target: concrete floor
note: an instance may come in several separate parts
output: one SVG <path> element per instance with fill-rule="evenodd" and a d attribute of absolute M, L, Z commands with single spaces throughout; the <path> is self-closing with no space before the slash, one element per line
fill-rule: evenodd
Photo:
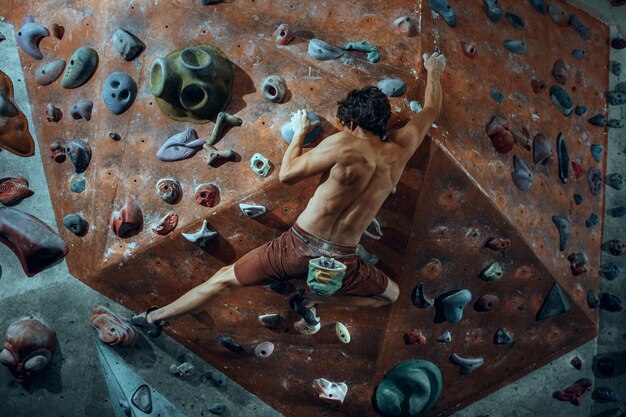
<path fill-rule="evenodd" d="M 130 314 L 124 308 L 87 287 L 69 274 L 65 262 L 61 263 L 31 278 L 26 277 L 16 258 L 9 249 L 0 245 L 0 334 L 17 318 L 30 314 L 40 317 L 56 330 L 59 342 L 45 378 L 33 383 L 27 390 L 15 382 L 6 370 L 0 369 L 0 415 L 16 417 L 41 415 L 58 416 L 113 416 L 113 410 L 95 348 L 95 334 L 87 323 L 92 306 L 103 304 L 124 316 Z M 609 386 L 619 391 L 626 400 L 626 333 L 623 313 L 600 311 L 600 337 L 457 413 L 454 417 L 543 416 L 585 417 L 590 416 L 612 417 L 616 408 L 624 403 L 594 403 L 590 394 L 586 394 L 580 407 L 552 399 L 551 394 L 583 377 L 592 378 L 595 386 Z M 129 366 L 188 416 L 210 415 L 207 408 L 218 402 L 226 404 L 228 416 L 266 416 L 279 414 L 231 381 L 223 388 L 215 387 L 206 376 L 215 369 L 166 336 L 153 340 L 141 336 L 138 349 L 116 349 Z M 7 152 L 0 152 L 0 176 L 22 175 L 28 178 L 35 195 L 19 204 L 19 208 L 36 216 L 53 227 L 57 228 L 41 161 L 42 153 L 38 150 L 32 158 L 20 158 Z M 0 22 L 0 30 L 8 39 L 0 44 L 0 68 L 14 81 L 16 102 L 32 123 L 30 106 L 24 85 L 12 26 Z M 607 173 L 620 172 L 626 151 L 626 135 L 621 135 L 619 130 L 610 129 L 609 134 Z M 616 372 L 612 378 L 595 375 L 592 366 L 595 353 L 616 359 Z M 623 219 L 606 216 L 603 241 L 626 237 Z M 181 379 L 168 373 L 169 365 L 186 357 L 195 365 L 195 373 L 190 379 Z M 625 190 L 619 191 L 606 187 L 606 209 L 626 205 Z M 602 289 L 626 299 L 626 287 L 620 278 L 614 281 L 602 280 Z M 614 25 L 616 13 L 607 13 L 605 8 L 595 15 Z M 626 66 L 626 51 L 611 50 L 612 58 Z M 623 106 L 609 108 L 609 118 L 623 119 Z M 615 261 L 622 269 L 626 268 L 625 260 L 605 254 L 602 262 Z M 582 359 L 583 368 L 577 371 L 569 362 L 575 355 Z M 576 0 L 571 2 L 584 8 L 601 2 Z M 610 83 L 611 89 L 620 79 L 611 75 Z M 612 36 L 617 35 L 618 26 L 612 25 Z"/>

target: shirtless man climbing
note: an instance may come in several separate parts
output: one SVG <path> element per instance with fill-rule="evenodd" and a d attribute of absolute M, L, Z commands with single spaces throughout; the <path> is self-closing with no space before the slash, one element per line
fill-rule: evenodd
<path fill-rule="evenodd" d="M 294 132 L 293 140 L 285 152 L 279 174 L 279 181 L 284 184 L 292 184 L 322 174 L 321 183 L 292 228 L 277 238 L 243 256 L 232 265 L 224 267 L 204 283 L 192 289 L 170 304 L 160 308 L 153 307 L 131 319 L 134 325 L 145 328 L 149 335 L 156 337 L 160 334 L 165 320 L 206 309 L 214 297 L 226 290 L 246 286 L 267 284 L 275 280 L 301 279 L 307 277 L 310 260 L 321 257 L 336 259 L 334 266 L 347 267 L 334 280 L 309 283 L 312 294 L 298 294 L 290 300 L 290 307 L 302 316 L 298 330 L 306 334 L 315 333 L 320 327 L 315 305 L 325 303 L 354 307 L 378 307 L 393 303 L 399 295 L 398 286 L 381 271 L 360 259 L 355 252 L 362 235 L 400 178 L 406 164 L 421 144 L 427 132 L 441 110 L 442 96 L 440 77 L 446 63 L 444 56 L 435 52 L 429 57 L 424 54 L 424 65 L 428 73 L 423 110 L 416 114 L 403 128 L 387 133 L 391 110 L 388 98 L 376 86 L 351 91 L 343 101 L 339 102 L 337 116 L 343 127 L 341 131 L 327 138 L 310 151 L 303 153 L 303 140 L 316 123 L 310 123 L 305 110 L 298 110 L 291 119 Z"/>

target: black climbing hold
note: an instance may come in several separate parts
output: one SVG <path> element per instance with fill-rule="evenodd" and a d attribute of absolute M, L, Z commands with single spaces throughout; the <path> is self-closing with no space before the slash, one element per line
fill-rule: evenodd
<path fill-rule="evenodd" d="M 226 336 L 220 336 L 219 339 L 220 344 L 232 352 L 239 355 L 242 355 L 246 353 L 243 347 L 236 341 L 230 337 Z"/>
<path fill-rule="evenodd" d="M 88 227 L 88 223 L 78 214 L 69 214 L 64 217 L 63 221 L 63 225 L 71 232 L 77 236 L 82 237 L 87 233 Z"/>
<path fill-rule="evenodd" d="M 613 376 L 616 368 L 614 361 L 608 357 L 603 357 L 597 358 L 596 356 L 596 369 L 602 376 L 609 377 Z"/>
<path fill-rule="evenodd" d="M 625 214 L 626 216 L 626 207 L 622 206 L 618 206 L 620 207 L 617 207 L 607 210 L 607 214 L 608 214 L 613 217 L 618 217 L 616 218 L 623 217 Z"/>
<path fill-rule="evenodd" d="M 582 366 L 582 360 L 577 356 L 573 358 L 572 358 L 570 362 L 570 363 L 575 369 L 580 370 L 581 370 Z"/>
<path fill-rule="evenodd" d="M 223 0 L 200 0 L 203 5 L 214 4 L 220 3 Z"/>
<path fill-rule="evenodd" d="M 557 140 L 557 153 L 559 173 L 559 177 L 563 184 L 566 184 L 568 179 L 569 173 L 569 162 L 570 164 L 569 156 L 563 133 L 559 133 Z"/>
<path fill-rule="evenodd" d="M 600 272 L 601 276 L 610 281 L 617 279 L 621 273 L 621 268 L 616 264 L 612 262 L 608 262 L 601 265 L 601 269 Z"/>
<path fill-rule="evenodd" d="M 446 0 L 429 0 L 428 2 L 431 9 L 442 17 L 451 28 L 454 28 L 457 24 L 457 17 L 454 9 L 450 6 Z"/>
<path fill-rule="evenodd" d="M 264 326 L 270 328 L 276 328 L 280 322 L 280 315 L 278 314 L 267 314 L 263 315 L 260 315 L 258 318 L 260 323 Z"/>
<path fill-rule="evenodd" d="M 222 415 L 226 411 L 226 407 L 224 404 L 218 403 L 208 407 L 208 411 L 212 414 L 218 415 Z"/>
<path fill-rule="evenodd" d="M 588 119 L 588 122 L 593 125 L 601 127 L 605 127 L 607 123 L 607 121 L 605 117 L 601 114 L 598 114 Z"/>
<path fill-rule="evenodd" d="M 121 139 L 120 135 L 114 132 L 109 132 L 108 137 L 109 135 L 109 138 L 115 141 L 117 141 L 121 140 Z"/>
<path fill-rule="evenodd" d="M 552 103 L 566 116 L 569 117 L 572 113 L 574 109 L 574 105 L 570 97 L 566 91 L 561 87 L 557 85 L 553 85 L 550 89 L 550 95 Z"/>
<path fill-rule="evenodd" d="M 493 100 L 500 104 L 503 103 L 504 99 L 504 97 L 502 93 L 498 90 L 497 89 L 493 89 L 490 91 L 490 95 Z"/>
<path fill-rule="evenodd" d="M 620 62 L 614 61 L 611 60 L 609 63 L 609 68 L 612 74 L 616 76 L 618 76 L 621 74 L 622 70 L 622 66 Z"/>
<path fill-rule="evenodd" d="M 569 225 L 569 221 L 564 216 L 557 215 L 552 216 L 552 220 L 556 226 L 559 234 L 559 247 L 560 251 L 564 251 L 567 248 L 570 231 Z"/>
<path fill-rule="evenodd" d="M 579 116 L 581 116 L 585 114 L 587 110 L 587 109 L 585 106 L 581 105 L 577 105 L 575 108 L 575 113 Z"/>
<path fill-rule="evenodd" d="M 571 305 L 567 297 L 556 281 L 552 286 L 536 316 L 536 320 L 538 321 L 564 314 L 570 311 Z"/>
<path fill-rule="evenodd" d="M 578 33 L 583 40 L 589 40 L 591 37 L 591 31 L 590 27 L 583 22 L 576 14 L 572 14 L 569 18 L 568 23 L 569 27 Z"/>
<path fill-rule="evenodd" d="M 623 188 L 624 182 L 623 176 L 619 173 L 611 173 L 613 174 L 609 174 L 606 178 L 606 183 L 613 188 L 617 190 L 621 190 Z"/>
<path fill-rule="evenodd" d="M 616 239 L 612 239 L 602 245 L 602 249 L 608 252 L 612 255 L 616 256 L 620 256 L 626 253 L 626 246 L 623 241 Z"/>
<path fill-rule="evenodd" d="M 600 300 L 593 289 L 589 289 L 587 293 L 587 303 L 589 307 L 593 309 L 597 308 L 600 304 Z"/>
<path fill-rule="evenodd" d="M 483 0 L 486 10 L 487 15 L 490 20 L 495 23 L 499 21 L 499 20 L 504 14 L 502 10 L 498 4 L 498 0 Z"/>
<path fill-rule="evenodd" d="M 620 129 L 624 127 L 624 123 L 620 120 L 616 119 L 609 119 L 607 123 L 607 127 L 611 128 L 615 128 Z"/>
<path fill-rule="evenodd" d="M 523 28 L 524 26 L 524 22 L 522 18 L 518 15 L 513 13 L 507 12 L 505 15 L 505 17 L 510 24 L 515 28 Z"/>
<path fill-rule="evenodd" d="M 605 94 L 606 98 L 610 105 L 621 105 L 626 104 L 626 93 L 616 89 L 617 90 L 610 91 Z"/>
<path fill-rule="evenodd" d="M 545 0 L 530 0 L 530 2 L 533 7 L 537 12 L 542 14 L 546 14 L 547 9 Z"/>
<path fill-rule="evenodd" d="M 590 228 L 598 224 L 599 222 L 599 216 L 595 213 L 591 213 L 590 217 L 587 219 L 585 223 L 587 228 Z"/>
<path fill-rule="evenodd" d="M 615 49 L 620 50 L 626 48 L 626 40 L 623 38 L 618 37 L 611 40 L 611 47 L 613 47 Z"/>
<path fill-rule="evenodd" d="M 514 342 L 513 338 L 507 330 L 503 328 L 499 328 L 494 335 L 493 342 L 494 344 L 499 345 L 512 345 Z"/>
<path fill-rule="evenodd" d="M 580 59 L 584 59 L 586 56 L 586 51 L 581 49 L 573 49 L 571 55 L 575 58 Z"/>
<path fill-rule="evenodd" d="M 520 40 L 505 40 L 503 43 L 504 47 L 511 52 L 517 54 L 524 54 L 526 47 L 524 41 Z"/>
<path fill-rule="evenodd" d="M 448 358 L 451 363 L 460 367 L 460 374 L 467 375 L 471 373 L 484 364 L 484 358 L 480 357 L 474 358 L 466 358 L 462 357 L 455 353 L 454 353 Z"/>
<path fill-rule="evenodd" d="M 622 308 L 621 300 L 618 296 L 604 292 L 606 293 L 601 293 L 599 297 L 600 301 L 600 308 L 610 312 L 617 312 L 622 311 L 623 307 Z"/>
<path fill-rule="evenodd" d="M 425 295 L 424 287 L 424 283 L 420 282 L 415 288 L 413 292 L 412 300 L 415 306 L 419 308 L 427 308 L 433 305 L 433 299 Z"/>
<path fill-rule="evenodd" d="M 584 200 L 582 195 L 580 194 L 574 194 L 574 202 L 578 205 L 582 204 Z"/>
<path fill-rule="evenodd" d="M 284 295 L 292 294 L 296 289 L 294 285 L 290 281 L 284 280 L 276 280 L 272 282 L 266 286 L 271 290 Z"/>

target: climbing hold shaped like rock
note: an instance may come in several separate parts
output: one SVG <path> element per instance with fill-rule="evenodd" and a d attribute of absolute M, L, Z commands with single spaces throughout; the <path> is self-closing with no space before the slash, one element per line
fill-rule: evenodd
<path fill-rule="evenodd" d="M 32 156 L 35 150 L 34 140 L 30 134 L 28 127 L 28 121 L 26 117 L 13 102 L 13 85 L 10 79 L 4 72 L 0 71 L 0 147 L 19 156 L 25 157 Z"/>
<path fill-rule="evenodd" d="M 182 189 L 179 182 L 173 179 L 160 179 L 157 183 L 156 189 L 158 194 L 162 200 L 170 204 L 175 204 L 179 202 L 182 197 Z"/>
<path fill-rule="evenodd" d="M 588 261 L 587 256 L 583 253 L 571 253 L 567 258 L 570 262 L 570 268 L 574 276 L 577 276 L 587 272 L 588 271 L 587 266 Z"/>
<path fill-rule="evenodd" d="M 588 219 L 586 221 L 586 227 L 589 228 L 590 228 L 598 224 L 599 222 L 599 217 L 596 213 L 592 213 Z"/>
<path fill-rule="evenodd" d="M 598 387 L 593 391 L 592 395 L 596 401 L 611 402 L 616 402 L 621 401 L 621 397 L 617 391 L 609 387 Z"/>
<path fill-rule="evenodd" d="M 593 195 L 598 196 L 602 193 L 602 174 L 600 170 L 594 167 L 590 167 L 588 170 L 587 177 L 590 190 Z"/>
<path fill-rule="evenodd" d="M 506 14 L 505 12 L 505 17 L 510 24 L 515 28 L 523 28 L 524 26 L 524 22 L 522 18 L 518 15 L 513 13 L 507 12 Z"/>
<path fill-rule="evenodd" d="M 278 103 L 282 102 L 285 96 L 286 92 L 286 85 L 285 80 L 281 77 L 277 75 L 272 75 L 265 79 L 263 83 L 262 89 L 264 97 L 271 102 Z"/>
<path fill-rule="evenodd" d="M 524 54 L 526 49 L 526 47 L 524 41 L 520 40 L 505 40 L 503 43 L 504 47 L 511 52 L 517 54 Z"/>
<path fill-rule="evenodd" d="M 564 314 L 571 310 L 571 304 L 567 297 L 559 285 L 555 282 L 552 286 L 545 299 L 536 316 L 536 320 L 538 321 Z"/>
<path fill-rule="evenodd" d="M 112 40 L 115 47 L 120 54 L 126 61 L 130 61 L 138 57 L 145 48 L 145 44 L 135 36 L 129 32 L 119 28 L 114 33 Z"/>
<path fill-rule="evenodd" d="M 559 177 L 562 183 L 565 184 L 567 183 L 569 175 L 569 165 L 570 161 L 568 151 L 563 133 L 559 133 L 557 137 L 557 155 L 558 161 Z"/>
<path fill-rule="evenodd" d="M 606 183 L 613 188 L 617 190 L 621 190 L 623 188 L 624 182 L 623 176 L 619 173 L 611 173 L 613 174 L 609 174 L 606 178 Z"/>
<path fill-rule="evenodd" d="M 224 112 L 220 112 L 217 117 L 211 135 L 207 144 L 211 146 L 215 145 L 221 138 L 223 132 L 227 126 L 240 126 L 243 124 L 243 120 L 237 116 Z"/>
<path fill-rule="evenodd" d="M 618 217 L 616 218 L 623 217 L 625 214 L 626 216 L 626 207 L 622 206 L 618 206 L 620 207 L 617 207 L 607 210 L 607 214 L 608 214 L 613 217 Z"/>
<path fill-rule="evenodd" d="M 461 45 L 462 49 L 465 56 L 472 59 L 476 56 L 477 50 L 476 44 L 473 42 L 463 42 L 462 40 Z"/>
<path fill-rule="evenodd" d="M 580 403 L 584 394 L 589 391 L 592 385 L 592 381 L 587 378 L 578 379 L 574 384 L 567 387 L 561 391 L 556 391 L 552 393 L 553 398 L 557 399 L 561 401 L 568 401 L 575 405 L 580 405 Z"/>
<path fill-rule="evenodd" d="M 424 289 L 424 283 L 420 282 L 413 291 L 412 298 L 413 303 L 416 307 L 421 308 L 427 308 L 433 305 L 433 299 L 426 296 Z"/>
<path fill-rule="evenodd" d="M 587 293 L 587 303 L 589 307 L 593 309 L 598 307 L 600 305 L 600 301 L 598 296 L 595 293 L 593 289 L 589 289 Z"/>
<path fill-rule="evenodd" d="M 567 80 L 567 75 L 569 67 L 562 59 L 558 59 L 555 63 L 553 67 L 552 74 L 556 81 L 561 84 L 566 84 Z M 552 90 L 551 93 L 552 95 Z"/>
<path fill-rule="evenodd" d="M 255 348 L 255 355 L 259 358 L 260 358 L 264 359 L 269 357 L 273 352 L 274 348 L 274 344 L 270 342 L 263 342 L 258 344 Z"/>
<path fill-rule="evenodd" d="M 310 39 L 308 47 L 308 53 L 313 57 L 318 60 L 331 60 L 336 59 L 344 55 L 343 50 L 327 43 L 319 39 Z"/>
<path fill-rule="evenodd" d="M 261 324 L 266 327 L 271 328 L 276 328 L 278 325 L 280 321 L 280 315 L 278 314 L 264 314 L 266 315 L 262 315 L 258 316 L 258 319 Z"/>
<path fill-rule="evenodd" d="M 113 213 L 111 221 L 111 226 L 114 233 L 121 238 L 129 238 L 139 233 L 143 226 L 143 213 L 141 207 L 135 198 L 128 194 L 126 194 L 124 206 L 118 211 Z"/>
<path fill-rule="evenodd" d="M 573 57 L 579 59 L 584 59 L 586 56 L 586 51 L 584 50 L 578 49 L 574 49 L 571 54 L 572 56 Z"/>
<path fill-rule="evenodd" d="M 65 28 L 57 23 L 53 23 L 51 27 L 51 31 L 54 37 L 55 37 L 60 40 L 63 38 L 65 32 Z"/>
<path fill-rule="evenodd" d="M 91 148 L 85 140 L 73 140 L 67 143 L 66 148 L 66 153 L 70 160 L 73 164 L 75 168 L 75 172 L 79 174 L 85 171 L 89 165 L 92 155 Z"/>
<path fill-rule="evenodd" d="M 615 363 L 611 358 L 607 357 L 601 357 L 597 359 L 596 368 L 601 375 L 606 377 L 610 377 L 614 375 L 615 369 L 616 368 Z"/>
<path fill-rule="evenodd" d="M 466 358 L 462 357 L 455 353 L 454 353 L 448 358 L 451 363 L 460 367 L 460 375 L 467 375 L 473 372 L 478 368 L 484 364 L 484 357 L 470 358 Z"/>
<path fill-rule="evenodd" d="M 253 171 L 258 175 L 262 177 L 267 176 L 271 168 L 269 160 L 259 153 L 255 153 L 252 157 L 250 161 L 250 166 Z"/>
<path fill-rule="evenodd" d="M 67 214 L 63 219 L 63 225 L 71 232 L 77 236 L 81 237 L 86 235 L 88 228 L 88 223 L 78 214 Z"/>
<path fill-rule="evenodd" d="M 606 98 L 610 105 L 621 105 L 626 104 L 626 95 L 625 93 L 621 91 L 616 89 L 617 90 L 610 91 L 605 94 Z"/>
<path fill-rule="evenodd" d="M 496 89 L 491 89 L 490 94 L 491 98 L 496 102 L 500 104 L 503 103 L 504 99 L 504 97 L 502 93 Z"/>
<path fill-rule="evenodd" d="M 440 300 L 443 311 L 443 315 L 448 322 L 453 323 L 459 322 L 462 319 L 464 307 L 470 302 L 472 295 L 469 290 L 464 289 L 462 290 L 456 290 L 445 296 Z"/>
<path fill-rule="evenodd" d="M 607 127 L 611 128 L 615 128 L 620 129 L 624 127 L 624 123 L 620 120 L 616 119 L 609 119 L 607 123 Z"/>
<path fill-rule="evenodd" d="M 165 236 L 172 232 L 176 227 L 178 223 L 179 218 L 177 213 L 172 211 L 168 213 L 163 217 L 159 221 L 152 229 L 153 232 L 159 235 Z"/>
<path fill-rule="evenodd" d="M 486 126 L 485 130 L 488 136 L 489 136 L 496 151 L 500 153 L 505 154 L 512 150 L 514 143 L 514 137 L 509 129 L 507 120 L 499 116 L 494 116 Z"/>
<path fill-rule="evenodd" d="M 266 207 L 261 205 L 251 205 L 243 203 L 239 203 L 239 207 L 244 216 L 251 217 L 257 217 L 263 214 L 267 211 Z"/>
<path fill-rule="evenodd" d="M 205 207 L 214 207 L 219 203 L 220 199 L 220 193 L 219 189 L 215 184 L 211 183 L 205 183 L 197 186 L 195 190 L 195 199 L 197 203 Z"/>
<path fill-rule="evenodd" d="M 611 312 L 617 312 L 622 311 L 623 308 L 621 303 L 621 299 L 617 296 L 612 294 L 606 293 L 601 293 L 599 297 L 600 303 L 599 305 L 601 309 Z"/>
<path fill-rule="evenodd" d="M 399 96 L 405 93 L 406 87 L 405 83 L 403 80 L 395 78 L 387 78 L 380 81 L 377 85 L 382 92 L 388 96 L 395 97 Z"/>
<path fill-rule="evenodd" d="M 45 115 L 45 116 L 48 122 L 57 122 L 62 118 L 62 114 L 61 110 L 57 108 L 49 102 L 46 108 Z"/>
<path fill-rule="evenodd" d="M 191 128 L 187 128 L 187 129 L 169 138 L 156 153 L 157 158 L 163 161 L 168 162 L 177 161 L 187 159 L 192 157 L 203 148 L 205 141 L 198 138 L 197 132 Z"/>
<path fill-rule="evenodd" d="M 318 378 L 313 381 L 313 387 L 318 394 L 319 398 L 328 403 L 333 404 L 342 404 L 344 400 L 348 390 L 348 386 L 344 383 L 337 383 L 327 380 L 323 378 Z"/>
<path fill-rule="evenodd" d="M 316 122 L 320 122 L 320 124 L 316 125 L 307 133 L 304 139 L 303 146 L 307 146 L 314 142 L 317 137 L 321 132 L 322 128 L 319 116 L 315 112 L 311 111 L 307 111 L 307 115 L 309 122 L 313 123 Z M 294 133 L 293 128 L 291 122 L 288 122 L 281 127 L 281 135 L 286 142 L 290 144 L 293 138 Z"/>
<path fill-rule="evenodd" d="M 580 194 L 574 194 L 574 201 L 576 205 L 578 205 L 582 204 L 584 200 L 582 195 Z"/>
<path fill-rule="evenodd" d="M 114 72 L 109 75 L 105 81 L 102 92 L 102 97 L 105 104 L 114 114 L 123 114 L 133 103 L 137 94 L 137 86 L 134 80 L 127 74 L 120 72 Z"/>
<path fill-rule="evenodd" d="M 443 334 L 436 338 L 437 343 L 438 342 L 445 343 L 450 343 L 452 340 L 452 336 L 450 331 L 447 331 L 443 333 Z"/>
<path fill-rule="evenodd" d="M 408 37 L 415 36 L 418 32 L 418 26 L 414 19 L 411 16 L 408 15 L 397 18 L 394 22 L 394 25 L 400 33 Z"/>
<path fill-rule="evenodd" d="M 503 272 L 501 267 L 498 262 L 494 262 L 480 272 L 480 278 L 485 281 L 492 281 L 490 282 L 498 281 L 501 279 Z"/>
<path fill-rule="evenodd" d="M 621 269 L 618 265 L 613 262 L 608 262 L 601 265 L 600 275 L 606 279 L 611 281 L 617 279 L 621 273 Z"/>
<path fill-rule="evenodd" d="M 457 17 L 454 9 L 450 6 L 446 0 L 429 0 L 428 3 L 432 10 L 433 11 L 443 18 L 450 27 L 453 28 L 457 25 Z"/>
<path fill-rule="evenodd" d="M 274 40 L 277 45 L 285 46 L 289 44 L 295 38 L 294 34 L 290 32 L 288 25 L 284 24 L 280 24 L 274 33 Z"/>
<path fill-rule="evenodd" d="M 521 159 L 514 155 L 513 159 L 514 171 L 512 171 L 512 177 L 513 181 L 517 188 L 523 191 L 527 191 L 531 187 L 533 180 L 533 175 L 529 168 Z"/>
<path fill-rule="evenodd" d="M 498 4 L 498 0 L 483 0 L 486 10 L 487 15 L 490 20 L 495 23 L 502 17 L 504 13 Z"/>
<path fill-rule="evenodd" d="M 64 75 L 61 82 L 62 87 L 69 89 L 80 87 L 88 81 L 96 70 L 98 63 L 98 55 L 96 51 L 89 47 L 81 47 L 74 52 L 67 64 Z"/>
<path fill-rule="evenodd" d="M 547 9 L 549 14 L 553 22 L 559 26 L 566 26 L 568 23 L 569 17 L 565 10 L 564 11 L 561 7 L 554 3 L 551 3 Z"/>
<path fill-rule="evenodd" d="M 578 105 L 575 107 L 575 113 L 579 116 L 581 116 L 585 114 L 587 110 L 586 106 Z"/>
<path fill-rule="evenodd" d="M 597 162 L 601 162 L 601 154 L 605 148 L 601 145 L 597 144 L 590 144 L 590 149 L 592 156 Z"/>
<path fill-rule="evenodd" d="M 582 366 L 582 360 L 577 356 L 571 359 L 570 363 L 575 369 L 580 370 L 581 370 Z"/>
<path fill-rule="evenodd" d="M 510 345 L 514 344 L 514 342 L 513 338 L 509 332 L 504 328 L 499 328 L 494 335 L 493 339 L 493 343 L 497 345 Z"/>
<path fill-rule="evenodd" d="M 39 60 L 43 59 L 43 55 L 39 48 L 39 42 L 45 37 L 50 35 L 49 31 L 44 27 L 35 23 L 34 22 L 32 16 L 28 16 L 22 23 L 22 25 L 16 35 L 16 40 L 19 47 L 28 55 Z"/>
<path fill-rule="evenodd" d="M 228 381 L 228 378 L 222 373 L 218 371 L 213 371 L 209 372 L 209 377 L 215 386 L 220 387 L 225 387 Z"/>
<path fill-rule="evenodd" d="M 207 220 L 203 220 L 203 223 L 201 227 L 197 232 L 193 233 L 181 233 L 182 236 L 187 240 L 201 247 L 206 247 L 210 241 L 215 239 L 218 234 L 216 231 L 212 231 L 208 229 L 208 224 Z"/>
<path fill-rule="evenodd" d="M 553 85 L 550 89 L 550 95 L 552 103 L 566 116 L 569 117 L 572 113 L 574 109 L 574 105 L 570 97 L 564 89 L 557 85 Z"/>
<path fill-rule="evenodd" d="M 474 305 L 474 310 L 478 312 L 486 312 L 490 311 L 499 304 L 499 297 L 493 294 L 485 294 L 478 298 L 478 299 Z"/>
<path fill-rule="evenodd" d="M 589 123 L 596 126 L 601 127 L 605 127 L 607 123 L 607 121 L 603 114 L 598 114 L 588 119 Z"/>
<path fill-rule="evenodd" d="M 349 42 L 344 45 L 341 49 L 348 50 L 353 50 L 367 53 L 367 60 L 372 63 L 378 62 L 380 58 L 380 54 L 377 47 L 368 43 L 368 42 L 363 41 L 357 42 Z"/>
<path fill-rule="evenodd" d="M 144 413 L 147 414 L 151 414 L 153 408 L 152 401 L 152 397 L 150 387 L 146 384 L 144 384 L 139 386 L 132 396 L 131 399 L 132 404 Z"/>
<path fill-rule="evenodd" d="M 245 350 L 240 343 L 239 343 L 232 338 L 227 336 L 220 336 L 219 338 L 219 342 L 222 346 L 226 348 L 232 352 L 239 355 L 242 355 L 246 353 Z"/>
<path fill-rule="evenodd" d="M 104 343 L 108 345 L 129 346 L 135 346 L 138 337 L 137 333 L 129 321 L 120 317 L 109 309 L 101 305 L 93 307 L 89 321 L 89 325 L 97 331 L 98 338 Z"/>
<path fill-rule="evenodd" d="M 60 144 L 58 143 L 60 142 L 54 142 L 50 147 L 50 156 L 55 162 L 60 163 L 64 162 L 66 159 L 65 147 Z"/>
<path fill-rule="evenodd" d="M 564 251 L 567 247 L 570 233 L 569 222 L 565 217 L 557 215 L 552 216 L 552 220 L 556 226 L 559 234 L 559 247 L 560 251 Z"/>
<path fill-rule="evenodd" d="M 616 239 L 614 239 L 607 242 L 603 245 L 603 249 L 607 251 L 611 254 L 615 256 L 620 256 L 626 253 L 626 245 L 623 241 Z"/>
<path fill-rule="evenodd" d="M 350 334 L 347 328 L 343 323 L 339 322 L 337 322 L 335 327 L 335 331 L 338 338 L 342 343 L 346 344 L 350 342 L 351 338 Z"/>
<path fill-rule="evenodd" d="M 35 193 L 29 189 L 29 183 L 25 178 L 17 176 L 19 177 L 10 177 L 0 178 L 0 203 L 6 206 L 11 206 L 16 205 L 24 199 L 31 196 Z"/>
<path fill-rule="evenodd" d="M 37 83 L 43 86 L 50 84 L 59 78 L 65 67 L 65 60 L 54 60 L 42 66 L 36 70 L 35 75 L 35 79 Z"/>
<path fill-rule="evenodd" d="M 546 87 L 546 85 L 544 81 L 542 80 L 537 80 L 533 78 L 531 81 L 531 86 L 533 90 L 534 93 L 538 94 L 543 91 Z"/>
<path fill-rule="evenodd" d="M 551 159 L 553 154 L 551 145 L 549 139 L 548 141 L 542 133 L 537 133 L 533 139 L 533 163 L 536 164 L 541 163 L 545 166 Z"/>
<path fill-rule="evenodd" d="M 70 110 L 70 115 L 74 120 L 78 120 L 83 119 L 87 121 L 91 120 L 91 115 L 93 107 L 93 102 L 90 100 L 81 100 L 72 106 Z"/>
<path fill-rule="evenodd" d="M 423 336 L 422 332 L 418 329 L 411 329 L 405 333 L 403 337 L 404 341 L 406 345 L 424 345 L 427 343 L 427 339 Z"/>
<path fill-rule="evenodd" d="M 591 37 L 591 31 L 590 27 L 579 18 L 576 14 L 572 14 L 569 18 L 568 23 L 569 27 L 576 31 L 583 40 L 589 40 Z"/>
<path fill-rule="evenodd" d="M 537 12 L 542 14 L 546 14 L 547 9 L 545 0 L 530 0 L 530 2 L 533 7 Z"/>
<path fill-rule="evenodd" d="M 81 193 L 85 191 L 86 182 L 85 178 L 81 177 L 79 177 L 72 181 L 72 182 L 69 187 L 70 191 L 76 193 Z"/>
<path fill-rule="evenodd" d="M 195 369 L 194 365 L 188 362 L 184 362 L 180 364 L 173 363 L 175 364 L 170 365 L 169 372 L 174 375 L 185 378 L 191 377 Z"/>
<path fill-rule="evenodd" d="M 509 249 L 511 243 L 509 239 L 495 238 L 491 238 L 485 243 L 485 247 L 489 248 L 493 250 L 498 250 L 503 251 Z"/>

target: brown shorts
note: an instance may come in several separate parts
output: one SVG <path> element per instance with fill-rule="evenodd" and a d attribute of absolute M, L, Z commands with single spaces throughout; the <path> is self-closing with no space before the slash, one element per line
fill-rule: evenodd
<path fill-rule="evenodd" d="M 308 273 L 309 261 L 320 256 L 335 257 L 351 254 L 355 254 L 356 250 L 354 246 L 339 245 L 316 237 L 301 229 L 298 225 L 293 225 L 298 233 L 307 239 L 310 245 L 317 249 L 319 255 L 310 248 L 290 229 L 277 238 L 251 251 L 235 262 L 234 267 L 235 276 L 241 285 L 246 286 L 266 284 L 276 280 L 305 279 Z M 336 295 L 375 296 L 384 292 L 387 287 L 389 279 L 382 271 L 363 261 L 358 256 L 354 255 L 349 257 L 337 259 L 348 267 L 347 268 L 342 287 Z"/>

